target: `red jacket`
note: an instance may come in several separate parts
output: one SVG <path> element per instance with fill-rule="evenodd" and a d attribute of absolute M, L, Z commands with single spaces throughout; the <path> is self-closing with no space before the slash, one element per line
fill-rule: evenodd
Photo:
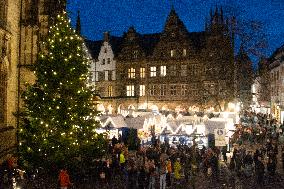
<path fill-rule="evenodd" d="M 71 185 L 70 179 L 68 174 L 66 170 L 61 170 L 59 174 L 59 178 L 60 186 L 63 187 L 67 187 Z"/>

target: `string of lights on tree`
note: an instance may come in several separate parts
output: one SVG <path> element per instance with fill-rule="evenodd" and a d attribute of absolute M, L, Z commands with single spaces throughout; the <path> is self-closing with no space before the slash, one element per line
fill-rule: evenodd
<path fill-rule="evenodd" d="M 24 159 L 29 162 L 34 162 L 37 160 L 45 159 L 51 162 L 59 162 L 82 155 L 88 148 L 92 147 L 97 149 L 101 148 L 103 144 L 98 144 L 98 134 L 96 134 L 95 129 L 98 124 L 95 120 L 95 116 L 98 114 L 95 109 L 95 105 L 92 100 L 93 99 L 92 90 L 87 84 L 89 64 L 88 60 L 83 49 L 83 40 L 70 25 L 66 11 L 62 15 L 58 15 L 55 20 L 54 25 L 49 28 L 49 33 L 46 42 L 43 43 L 43 50 L 39 54 L 38 60 L 32 68 L 37 79 L 34 84 L 27 84 L 22 96 L 24 101 L 24 107 L 21 119 L 22 123 L 19 131 L 20 143 L 20 151 Z"/>

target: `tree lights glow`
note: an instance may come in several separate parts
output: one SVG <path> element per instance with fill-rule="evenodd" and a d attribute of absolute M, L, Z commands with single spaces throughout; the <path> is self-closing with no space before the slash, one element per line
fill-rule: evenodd
<path fill-rule="evenodd" d="M 74 31 L 70 26 L 66 13 L 62 15 L 58 15 L 55 21 L 55 25 L 50 27 L 49 34 L 44 45 L 44 50 L 39 54 L 38 59 L 33 68 L 35 74 L 37 78 L 34 84 L 28 84 L 22 95 L 24 102 L 24 107 L 21 114 L 21 121 L 19 137 L 20 143 L 20 153 L 22 157 L 28 164 L 46 167 L 64 161 L 71 161 L 81 156 L 81 158 L 94 151 L 99 152 L 98 149 L 104 147 L 105 142 L 102 137 L 95 133 L 95 129 L 99 123 L 95 119 L 97 113 L 92 102 L 92 91 L 86 84 L 86 78 L 89 66 L 82 47 L 83 41 Z M 93 155 L 99 155 L 94 153 Z"/>

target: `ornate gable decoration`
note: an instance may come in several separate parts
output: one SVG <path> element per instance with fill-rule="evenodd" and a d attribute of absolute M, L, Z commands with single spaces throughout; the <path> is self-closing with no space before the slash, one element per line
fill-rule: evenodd
<path fill-rule="evenodd" d="M 183 57 L 187 57 L 192 45 L 191 46 L 191 41 L 189 37 L 189 33 L 184 24 L 181 20 L 177 14 L 174 9 L 172 9 L 167 19 L 165 24 L 164 31 L 162 32 L 160 40 L 156 47 L 154 51 L 154 57 L 157 58 L 168 58 L 179 57 L 179 58 Z"/>
<path fill-rule="evenodd" d="M 124 37 L 121 51 L 118 56 L 120 59 L 129 60 L 141 59 L 141 58 L 145 57 L 145 54 L 142 49 L 140 45 L 140 36 L 136 31 L 133 26 L 131 27 L 130 27 L 127 33 L 126 33 Z"/>

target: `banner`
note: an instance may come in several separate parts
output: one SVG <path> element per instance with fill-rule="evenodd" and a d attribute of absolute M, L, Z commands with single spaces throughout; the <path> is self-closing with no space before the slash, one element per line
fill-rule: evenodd
<path fill-rule="evenodd" d="M 215 145 L 216 146 L 226 146 L 226 144 L 225 137 L 226 133 L 225 129 L 214 129 Z"/>

